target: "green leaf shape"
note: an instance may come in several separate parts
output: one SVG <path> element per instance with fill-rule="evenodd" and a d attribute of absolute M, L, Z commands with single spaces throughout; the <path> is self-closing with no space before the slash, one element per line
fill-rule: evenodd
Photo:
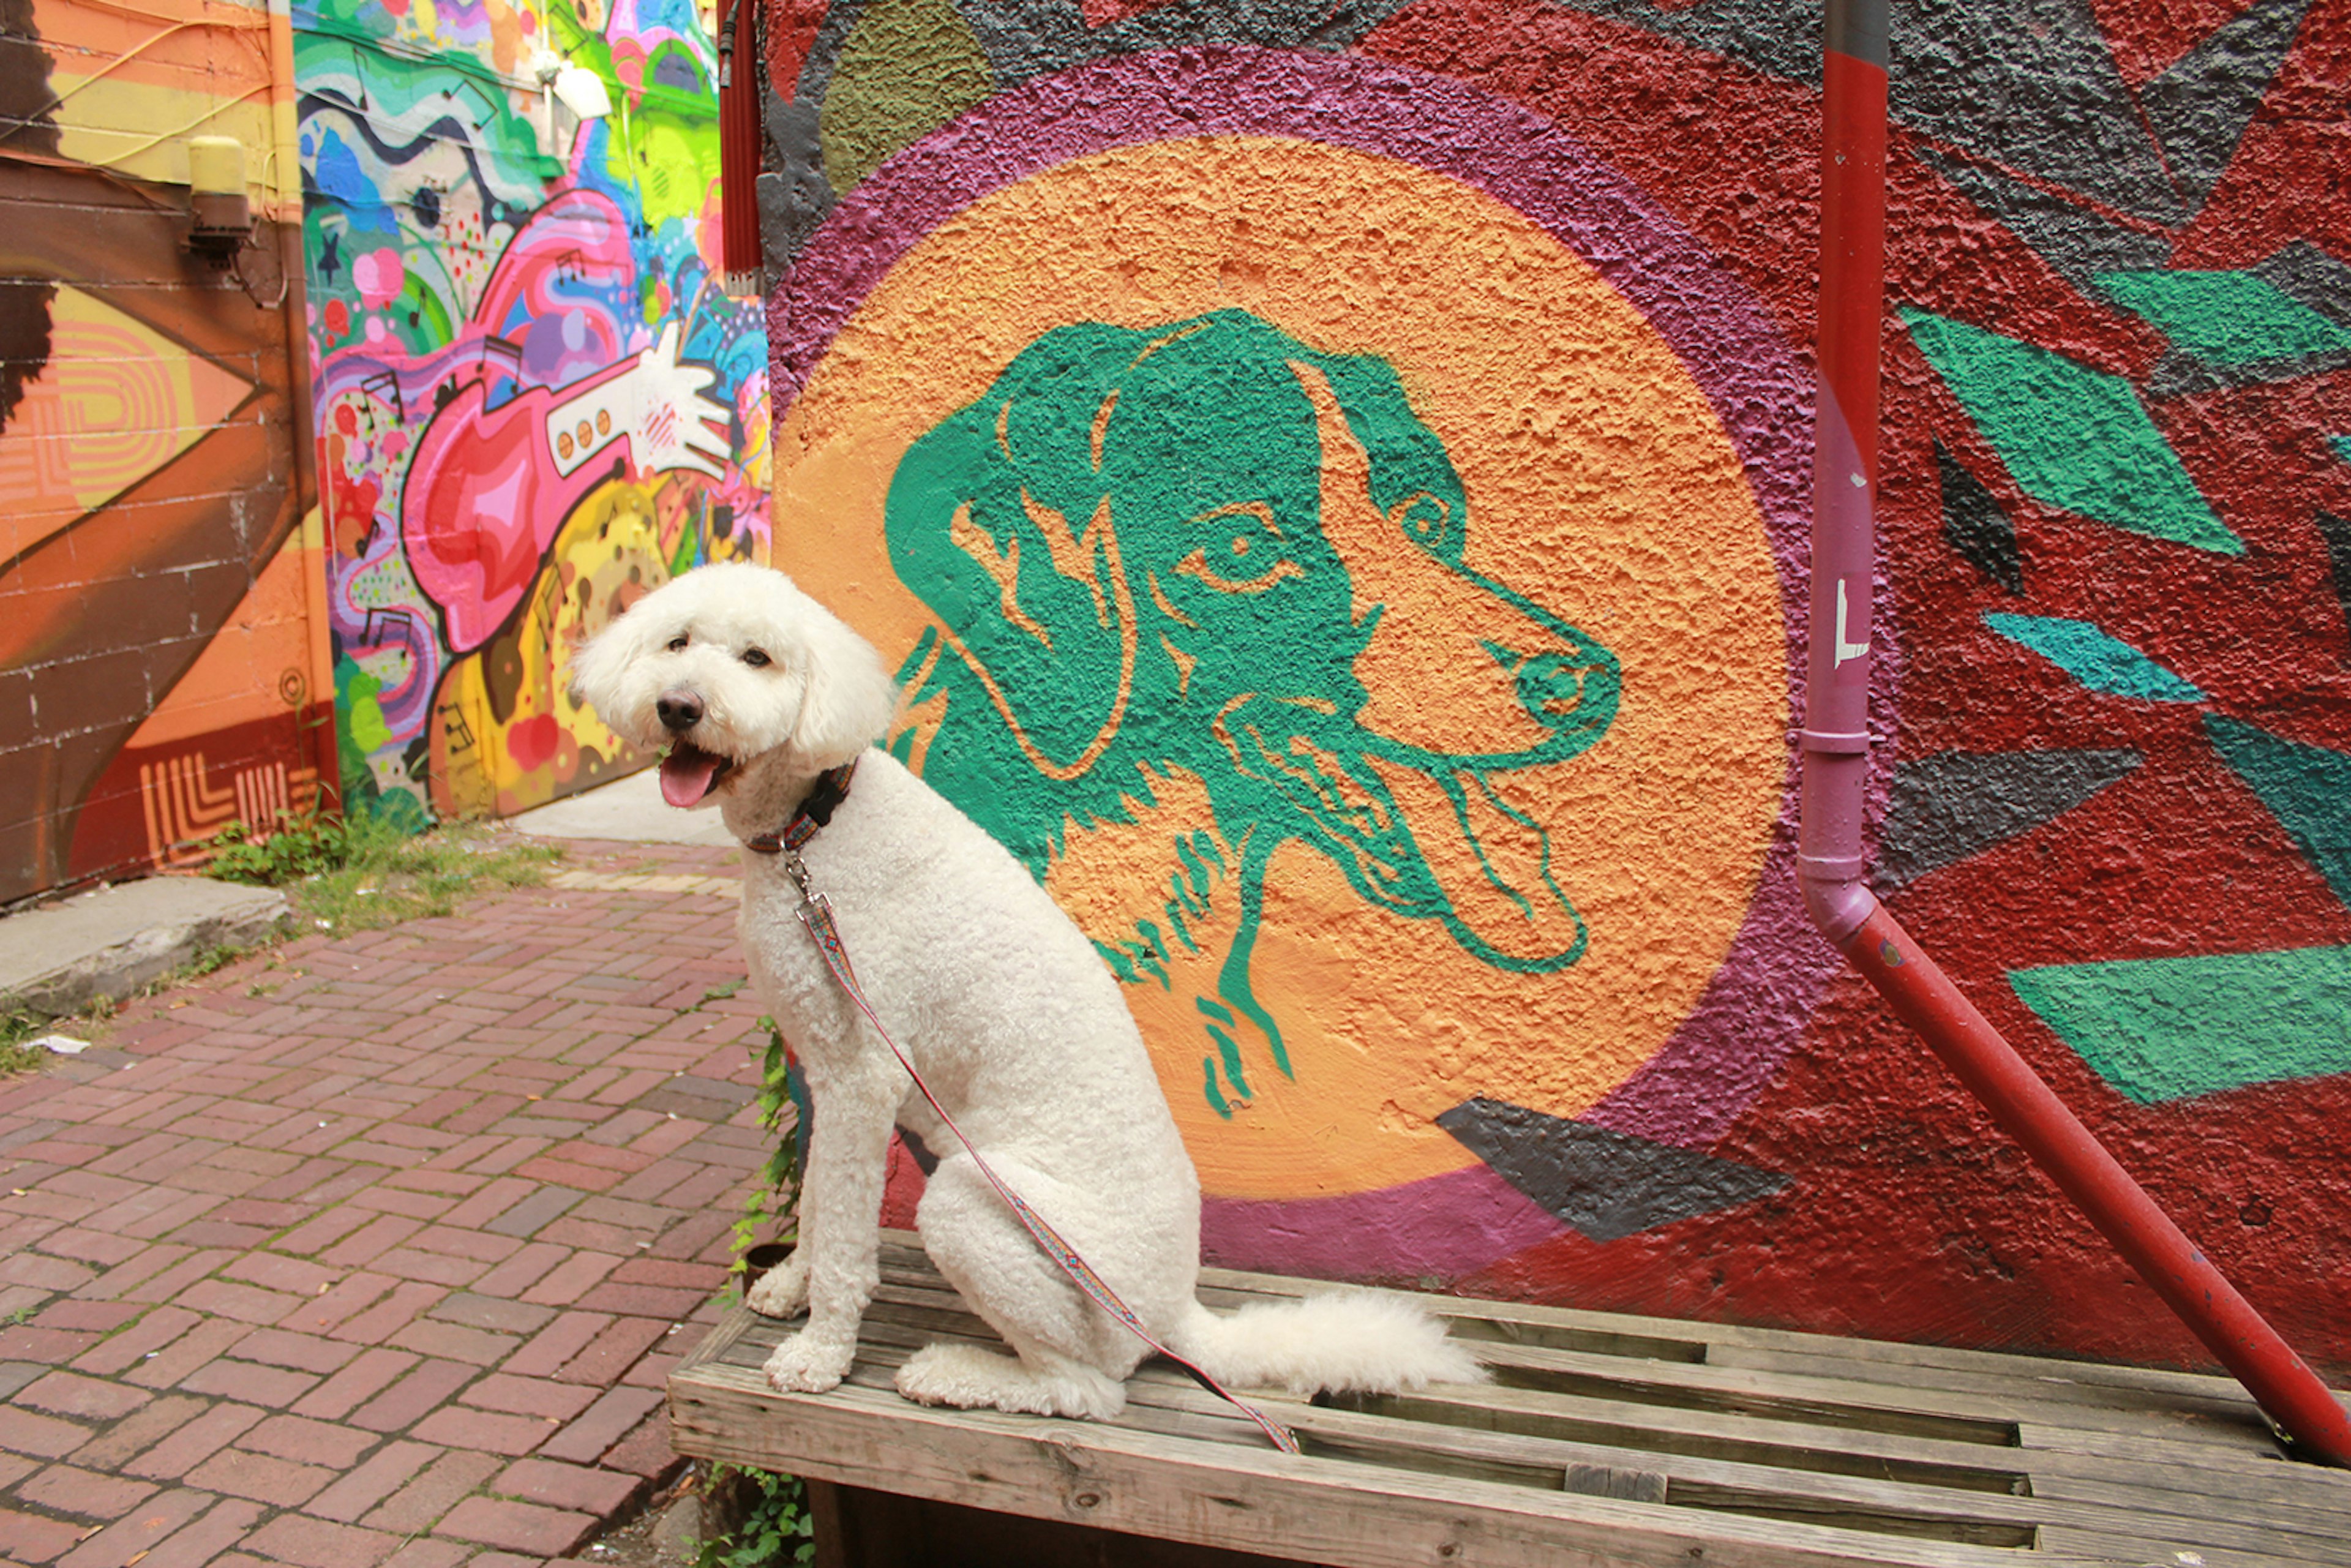
<path fill-rule="evenodd" d="M 2298 359 L 2351 348 L 2351 333 L 2253 274 L 2240 271 L 2181 271 L 2107 272 L 2095 278 L 2094 287 L 2119 305 L 2145 319 L 2180 350 L 2210 363 L 2226 366 Z"/>
<path fill-rule="evenodd" d="M 2206 700 L 2205 693 L 2131 645 L 2109 635 L 2090 622 L 1986 612 L 1981 618 L 1993 632 L 2051 662 L 2085 688 L 2102 693 L 2156 702 L 2197 702 Z"/>
<path fill-rule="evenodd" d="M 2217 715 L 2205 716 L 2206 733 L 2229 766 L 2254 790 L 2339 899 L 2351 905 L 2351 754 L 2276 737 L 2248 723 Z"/>
<path fill-rule="evenodd" d="M 2249 1086 L 2351 1071 L 2351 946 L 2110 962 L 2013 970 L 2007 977 L 2016 995 L 2108 1082 L 2135 1102 L 2149 1104 Z"/>
<path fill-rule="evenodd" d="M 2127 382 L 2028 343 L 1917 309 L 1902 312 L 1917 344 L 2025 493 L 2043 503 L 2127 531 L 2225 555 L 2241 554 L 2245 546 L 2214 514 Z"/>

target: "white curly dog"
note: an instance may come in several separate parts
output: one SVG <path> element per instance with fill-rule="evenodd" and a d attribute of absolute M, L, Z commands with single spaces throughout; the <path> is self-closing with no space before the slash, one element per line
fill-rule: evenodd
<path fill-rule="evenodd" d="M 1380 1392 L 1483 1376 L 1469 1354 L 1410 1303 L 1369 1292 L 1343 1291 L 1217 1316 L 1197 1302 L 1198 1182 L 1119 987 L 1090 943 L 1008 852 L 873 742 L 889 728 L 899 695 L 875 649 L 776 570 L 727 563 L 686 573 L 637 601 L 577 656 L 572 688 L 615 732 L 643 747 L 669 747 L 661 772 L 664 798 L 678 807 L 716 804 L 738 841 L 782 831 L 828 772 L 855 763 L 846 793 L 802 852 L 812 887 L 831 899 L 853 970 L 885 1025 L 987 1164 L 1071 1244 L 1160 1341 L 1226 1384 Z M 754 986 L 802 1065 L 814 1111 L 796 1251 L 752 1291 L 749 1306 L 769 1316 L 810 1315 L 765 1365 L 778 1390 L 824 1392 L 850 1370 L 861 1319 L 873 1291 L 887 1143 L 897 1124 L 940 1156 L 918 1207 L 917 1228 L 933 1263 L 1017 1354 L 1017 1361 L 962 1342 L 930 1343 L 897 1373 L 899 1393 L 925 1403 L 1107 1419 L 1124 1406 L 1123 1380 L 1149 1353 L 1143 1341 L 1085 1296 L 1034 1241 L 830 973 L 799 916 L 803 897 L 777 854 L 745 852 L 739 933 Z"/>

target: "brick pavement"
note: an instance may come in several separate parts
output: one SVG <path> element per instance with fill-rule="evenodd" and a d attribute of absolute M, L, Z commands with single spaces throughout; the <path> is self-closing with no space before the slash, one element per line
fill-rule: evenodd
<path fill-rule="evenodd" d="M 553 885 L 476 899 L 455 915 L 346 937 L 317 933 L 124 1009 L 100 1048 L 0 1087 L 0 1565 L 113 1568 L 277 1563 L 325 1568 L 493 1568 L 559 1562 L 674 1467 L 662 1404 L 664 1375 L 713 1318 L 736 1213 L 767 1148 L 752 1111 L 755 1015 L 733 934 L 733 851 L 575 842 Z"/>

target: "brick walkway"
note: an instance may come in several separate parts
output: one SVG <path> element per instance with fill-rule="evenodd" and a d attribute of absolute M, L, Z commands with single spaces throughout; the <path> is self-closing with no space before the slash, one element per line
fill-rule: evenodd
<path fill-rule="evenodd" d="M 664 1377 L 711 1319 L 736 1213 L 767 1147 L 751 1109 L 755 1015 L 735 941 L 731 851 L 575 843 L 553 885 L 475 901 L 456 916 L 340 938 L 314 934 L 125 1009 L 100 1049 L 0 1086 L 0 1561 L 68 1568 L 166 1568 L 281 1563 L 320 1568 L 509 1568 L 560 1561 L 674 1466 L 662 1407 Z"/>

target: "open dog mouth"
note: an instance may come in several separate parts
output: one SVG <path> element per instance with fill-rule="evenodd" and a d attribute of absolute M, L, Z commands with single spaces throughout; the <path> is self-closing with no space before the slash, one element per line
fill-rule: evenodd
<path fill-rule="evenodd" d="M 661 787 L 664 799 L 674 807 L 689 808 L 702 801 L 735 767 L 733 760 L 698 748 L 684 741 L 675 742 L 660 764 Z"/>

